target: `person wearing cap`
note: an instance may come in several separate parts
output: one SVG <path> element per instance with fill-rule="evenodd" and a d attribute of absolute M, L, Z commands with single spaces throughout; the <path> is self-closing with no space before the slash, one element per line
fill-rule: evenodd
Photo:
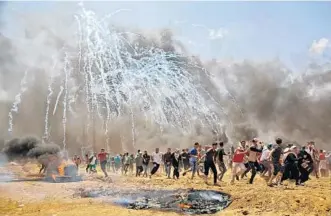
<path fill-rule="evenodd" d="M 272 164 L 273 168 L 273 172 L 268 182 L 268 186 L 272 186 L 273 181 L 276 177 L 280 171 L 281 169 L 280 158 L 282 154 L 282 150 L 281 146 L 282 142 L 282 139 L 278 138 L 276 140 L 276 147 L 272 150 L 271 150 L 269 158 L 271 159 Z"/>
<path fill-rule="evenodd" d="M 295 146 L 291 146 L 291 147 L 286 149 L 286 152 L 284 149 L 284 171 L 282 177 L 280 181 L 281 183 L 285 180 L 290 179 L 294 179 L 296 183 L 296 185 L 300 185 L 299 172 L 298 167 L 298 163 L 297 152 L 298 154 L 297 147 Z"/>

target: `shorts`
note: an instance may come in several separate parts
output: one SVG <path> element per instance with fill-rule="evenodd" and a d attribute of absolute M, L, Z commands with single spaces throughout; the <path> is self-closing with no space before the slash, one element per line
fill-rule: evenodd
<path fill-rule="evenodd" d="M 273 161 L 273 175 L 277 175 L 281 170 L 281 166 L 282 167 L 280 163 L 274 163 Z"/>

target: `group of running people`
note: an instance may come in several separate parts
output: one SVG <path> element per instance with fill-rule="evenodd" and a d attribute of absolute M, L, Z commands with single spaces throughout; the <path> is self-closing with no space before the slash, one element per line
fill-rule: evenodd
<path fill-rule="evenodd" d="M 279 138 L 275 140 L 275 144 L 265 144 L 255 138 L 251 141 L 241 141 L 237 148 L 231 147 L 228 152 L 225 151 L 223 142 L 218 143 L 214 143 L 210 146 L 202 146 L 196 142 L 191 150 L 185 149 L 181 150 L 168 148 L 166 153 L 162 154 L 158 148 L 150 155 L 145 151 L 142 153 L 139 149 L 135 155 L 127 153 L 122 155 L 110 156 L 103 148 L 99 154 L 86 155 L 85 160 L 87 165 L 86 172 L 96 172 L 96 165 L 100 163 L 101 169 L 107 178 L 109 171 L 120 172 L 125 175 L 129 173 L 133 173 L 136 166 L 135 175 L 152 178 L 155 173 L 164 171 L 165 175 L 169 178 L 179 179 L 181 171 L 183 176 L 190 172 L 192 180 L 196 175 L 203 176 L 206 184 L 210 169 L 213 174 L 213 182 L 216 186 L 218 181 L 222 181 L 224 175 L 230 167 L 231 171 L 231 185 L 237 180 L 245 178 L 250 171 L 251 173 L 248 183 L 253 184 L 256 175 L 259 171 L 261 177 L 266 178 L 268 186 L 272 187 L 279 184 L 288 179 L 293 179 L 298 186 L 303 185 L 309 179 L 309 175 L 314 172 L 316 177 L 323 176 L 328 176 L 331 165 L 331 153 L 327 154 L 324 150 L 317 151 L 314 142 L 308 142 L 306 146 L 299 147 L 289 144 L 284 148 L 283 141 Z M 77 155 L 73 160 L 78 167 L 82 161 Z"/>

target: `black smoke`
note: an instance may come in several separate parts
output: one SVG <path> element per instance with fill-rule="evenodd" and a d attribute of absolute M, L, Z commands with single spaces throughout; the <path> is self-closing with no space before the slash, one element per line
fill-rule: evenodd
<path fill-rule="evenodd" d="M 7 157 L 9 160 L 24 159 L 34 159 L 38 158 L 43 155 L 48 155 L 57 154 L 60 152 L 60 148 L 58 145 L 51 143 L 43 143 L 38 139 L 34 137 L 27 137 L 23 138 L 15 138 L 7 142 L 4 147 L 3 152 Z"/>

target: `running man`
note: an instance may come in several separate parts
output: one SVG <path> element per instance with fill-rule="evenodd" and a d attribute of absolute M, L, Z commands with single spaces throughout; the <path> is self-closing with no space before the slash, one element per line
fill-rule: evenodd
<path fill-rule="evenodd" d="M 198 153 L 199 143 L 196 142 L 194 145 L 194 146 L 189 153 L 190 158 L 189 160 L 190 164 L 190 168 L 189 169 L 184 171 L 183 174 L 183 176 L 185 176 L 187 172 L 192 172 L 192 176 L 191 179 L 193 179 L 196 172 L 197 172 L 198 166 L 197 161 L 198 157 Z"/>
<path fill-rule="evenodd" d="M 271 160 L 273 167 L 273 173 L 268 182 L 268 186 L 272 186 L 273 181 L 279 173 L 281 169 L 280 158 L 283 152 L 282 151 L 281 145 L 282 143 L 282 139 L 278 138 L 276 140 L 276 147 L 270 152 L 269 157 Z"/>
<path fill-rule="evenodd" d="M 217 185 L 217 171 L 215 163 L 216 159 L 216 153 L 217 143 L 213 143 L 211 148 L 207 151 L 203 157 L 205 159 L 204 164 L 205 183 L 207 183 L 208 176 L 209 172 L 209 169 L 213 169 L 212 170 L 214 177 L 214 185 Z"/>
<path fill-rule="evenodd" d="M 158 170 L 162 161 L 162 155 L 159 151 L 159 148 L 156 148 L 154 153 L 152 155 L 153 167 L 152 169 L 149 177 L 151 178 Z"/>
<path fill-rule="evenodd" d="M 108 178 L 108 174 L 106 169 L 107 163 L 108 152 L 107 154 L 105 151 L 105 149 L 101 149 L 101 151 L 98 155 L 98 158 L 100 162 L 101 169 L 103 172 L 106 178 L 107 176 Z"/>

